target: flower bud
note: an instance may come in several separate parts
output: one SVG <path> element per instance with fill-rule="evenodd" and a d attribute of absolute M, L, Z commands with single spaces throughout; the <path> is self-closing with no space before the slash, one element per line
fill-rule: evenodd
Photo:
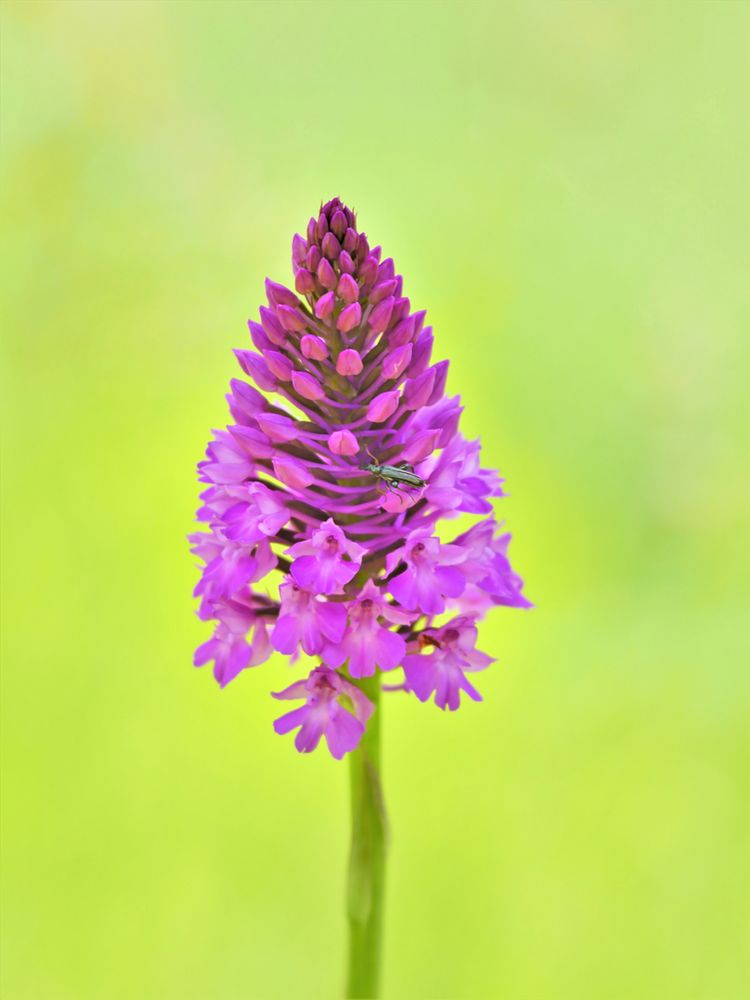
<path fill-rule="evenodd" d="M 293 371 L 291 377 L 292 385 L 297 393 L 307 399 L 313 401 L 319 400 L 326 395 L 319 381 L 311 374 L 304 372 Z"/>
<path fill-rule="evenodd" d="M 292 257 L 293 265 L 297 267 L 303 266 L 305 262 L 307 250 L 307 243 L 301 235 L 295 234 L 292 243 Z"/>
<path fill-rule="evenodd" d="M 347 220 L 345 215 L 341 210 L 337 210 L 333 215 L 331 219 L 330 228 L 339 240 L 341 240 L 347 229 Z"/>
<path fill-rule="evenodd" d="M 403 390 L 404 404 L 408 410 L 416 410 L 426 405 L 433 389 L 435 378 L 435 369 L 431 368 L 416 378 L 407 380 Z"/>
<path fill-rule="evenodd" d="M 432 329 L 428 327 L 419 334 L 414 344 L 411 363 L 409 367 L 409 376 L 414 377 L 422 373 L 429 365 L 433 343 Z"/>
<path fill-rule="evenodd" d="M 440 434 L 439 430 L 434 429 L 430 429 L 417 434 L 410 440 L 402 451 L 400 456 L 403 460 L 414 463 L 424 460 L 435 450 Z"/>
<path fill-rule="evenodd" d="M 382 367 L 383 376 L 388 380 L 398 378 L 406 368 L 412 356 L 412 345 L 408 343 L 389 352 L 383 360 Z"/>
<path fill-rule="evenodd" d="M 294 307 L 298 305 L 299 301 L 296 295 L 290 290 L 284 286 L 266 279 L 265 286 L 267 297 L 270 304 L 275 305 L 279 305 L 283 304 Z"/>
<path fill-rule="evenodd" d="M 387 328 L 392 316 L 394 305 L 394 299 L 391 296 L 378 303 L 370 314 L 369 321 L 371 328 L 377 333 L 382 333 Z"/>
<path fill-rule="evenodd" d="M 341 249 L 339 242 L 333 233 L 329 232 L 323 237 L 321 244 L 321 249 L 324 255 L 331 260 L 337 259 L 340 253 Z"/>
<path fill-rule="evenodd" d="M 353 274 L 355 267 L 353 260 L 346 250 L 342 250 L 338 260 L 340 270 L 342 273 Z"/>
<path fill-rule="evenodd" d="M 336 371 L 342 375 L 357 375 L 363 370 L 363 364 L 360 355 L 355 349 L 345 349 L 340 353 L 336 362 Z"/>
<path fill-rule="evenodd" d="M 298 427 L 291 417 L 273 413 L 261 413 L 256 415 L 256 424 L 271 441 L 285 443 L 296 439 L 299 435 Z"/>
<path fill-rule="evenodd" d="M 248 325 L 252 341 L 257 350 L 261 353 L 271 348 L 272 343 L 261 325 L 249 320 Z"/>
<path fill-rule="evenodd" d="M 286 331 L 282 327 L 273 311 L 267 307 L 263 306 L 259 309 L 262 326 L 270 341 L 278 346 L 285 345 L 288 339 Z"/>
<path fill-rule="evenodd" d="M 293 369 L 293 365 L 286 356 L 276 351 L 270 350 L 263 353 L 270 372 L 278 379 L 282 381 L 290 381 Z"/>
<path fill-rule="evenodd" d="M 300 268 L 295 275 L 295 289 L 301 294 L 305 295 L 314 290 L 315 286 L 315 280 L 311 272 L 304 268 Z"/>
<path fill-rule="evenodd" d="M 315 273 L 320 262 L 321 258 L 321 253 L 320 248 L 316 245 L 314 245 L 309 248 L 306 259 L 307 269 L 311 271 L 311 273 Z"/>
<path fill-rule="evenodd" d="M 291 332 L 298 332 L 306 328 L 306 319 L 297 309 L 287 305 L 279 305 L 276 310 L 279 321 L 284 329 Z"/>
<path fill-rule="evenodd" d="M 324 320 L 328 318 L 333 313 L 335 305 L 335 297 L 333 291 L 332 290 L 320 297 L 315 304 L 314 311 L 317 318 Z"/>
<path fill-rule="evenodd" d="M 399 392 L 396 390 L 382 393 L 373 398 L 368 407 L 367 412 L 367 419 L 375 422 L 382 422 L 392 415 L 398 406 L 399 398 Z"/>
<path fill-rule="evenodd" d="M 349 273 L 344 273 L 339 280 L 337 290 L 337 296 L 347 303 L 352 303 L 357 301 L 359 296 L 359 287 L 354 279 Z"/>
<path fill-rule="evenodd" d="M 320 283 L 323 287 L 330 290 L 336 288 L 337 280 L 336 274 L 328 259 L 322 258 L 317 269 L 317 276 Z"/>
<path fill-rule="evenodd" d="M 314 360 L 324 360 L 328 355 L 328 349 L 324 340 L 319 336 L 310 334 L 306 334 L 301 339 L 300 346 L 302 354 L 307 358 Z"/>
<path fill-rule="evenodd" d="M 236 349 L 234 352 L 239 361 L 242 368 L 255 382 L 259 388 L 265 391 L 275 391 L 277 387 L 276 381 L 272 375 L 265 362 L 261 357 L 249 351 Z"/>
<path fill-rule="evenodd" d="M 354 302 L 343 309 L 339 315 L 336 325 L 341 332 L 348 332 L 360 325 L 362 314 L 361 306 L 359 302 Z"/>
<path fill-rule="evenodd" d="M 277 477 L 282 482 L 294 488 L 300 489 L 309 486 L 314 480 L 307 467 L 302 463 L 290 457 L 277 453 L 272 459 L 272 464 Z"/>
<path fill-rule="evenodd" d="M 449 363 L 447 359 L 437 363 L 434 367 L 435 376 L 433 388 L 427 403 L 428 406 L 437 402 L 443 397 L 446 386 Z"/>
<path fill-rule="evenodd" d="M 396 287 L 396 283 L 395 279 L 389 279 L 377 283 L 369 293 L 368 298 L 370 304 L 374 305 L 386 298 L 392 295 Z"/>
<path fill-rule="evenodd" d="M 359 450 L 359 446 L 355 437 L 350 431 L 345 429 L 336 431 L 329 435 L 328 444 L 331 452 L 337 455 L 352 456 L 356 454 Z"/>
<path fill-rule="evenodd" d="M 373 284 L 377 278 L 378 266 L 376 259 L 372 256 L 367 258 L 359 268 L 359 277 L 361 285 L 366 286 Z"/>
<path fill-rule="evenodd" d="M 392 258 L 386 258 L 378 268 L 378 282 L 381 282 L 385 280 L 393 279 L 395 275 L 394 263 Z"/>

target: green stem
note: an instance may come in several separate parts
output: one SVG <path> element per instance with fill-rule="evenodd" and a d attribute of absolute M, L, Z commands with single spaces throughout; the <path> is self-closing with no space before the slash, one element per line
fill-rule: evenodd
<path fill-rule="evenodd" d="M 386 843 L 386 819 L 380 777 L 380 677 L 376 676 L 359 681 L 359 686 L 376 707 L 358 748 L 350 754 L 352 832 L 348 882 L 349 959 L 346 997 L 352 1000 L 378 998 L 381 947 Z"/>

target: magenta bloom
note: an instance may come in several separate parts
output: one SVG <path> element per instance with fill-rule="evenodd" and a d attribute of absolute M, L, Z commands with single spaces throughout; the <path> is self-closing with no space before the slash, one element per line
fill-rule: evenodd
<path fill-rule="evenodd" d="M 324 659 L 329 665 L 335 667 L 346 665 L 351 676 L 357 678 L 372 676 L 375 672 L 376 666 L 385 671 L 394 669 L 403 663 L 406 652 L 406 643 L 403 637 L 380 622 L 382 618 L 386 623 L 402 625 L 411 624 L 416 616 L 386 602 L 378 587 L 369 579 L 365 584 L 359 597 L 348 605 L 348 628 L 340 642 L 336 644 L 330 644 L 325 648 Z"/>
<path fill-rule="evenodd" d="M 391 573 L 402 562 L 407 568 L 392 579 L 389 585 L 390 592 L 404 608 L 420 611 L 431 616 L 445 611 L 445 597 L 459 597 L 465 588 L 465 576 L 455 565 L 466 560 L 467 552 L 462 546 L 441 544 L 437 537 L 432 535 L 430 528 L 414 530 L 407 537 L 402 548 L 388 555 L 385 568 Z"/>
<path fill-rule="evenodd" d="M 335 671 L 325 666 L 314 668 L 306 680 L 297 681 L 283 691 L 272 695 L 278 699 L 305 699 L 305 704 L 278 718 L 273 725 L 278 734 L 285 734 L 300 727 L 295 739 L 296 750 L 305 753 L 314 750 L 324 735 L 332 755 L 338 760 L 357 746 L 373 709 L 372 704 L 358 688 Z"/>
<path fill-rule="evenodd" d="M 344 532 L 329 518 L 318 529 L 314 530 L 310 539 L 298 542 L 287 550 L 287 554 L 295 557 L 291 567 L 291 576 L 300 587 L 322 594 L 339 593 L 345 584 L 353 578 L 360 566 L 362 558 L 367 552 L 366 548 L 348 540 Z"/>
<path fill-rule="evenodd" d="M 338 643 L 343 639 L 346 623 L 346 605 L 328 602 L 301 588 L 290 579 L 279 586 L 281 602 L 277 621 L 271 638 L 272 644 L 277 651 L 291 655 L 297 653 L 298 643 L 308 655 L 320 654 L 326 641 Z"/>
<path fill-rule="evenodd" d="M 243 377 L 231 381 L 227 399 L 232 423 L 215 433 L 198 471 L 203 488 L 198 519 L 206 530 L 191 537 L 194 552 L 204 565 L 195 592 L 200 599 L 199 617 L 216 622 L 214 635 L 196 651 L 195 665 L 213 662 L 215 677 L 222 686 L 276 652 L 296 663 L 300 657 L 313 657 L 311 673 L 274 697 L 304 699 L 304 704 L 276 721 L 277 733 L 299 728 L 294 744 L 304 753 L 315 748 L 323 735 L 336 758 L 356 747 L 373 708 L 361 689 L 374 674 L 404 668 L 405 683 L 389 685 L 451 710 L 459 707 L 461 690 L 475 701 L 481 698 L 466 676 L 489 665 L 491 658 L 475 649 L 477 623 L 493 606 L 531 607 L 506 554 L 510 535 L 497 531 L 492 500 L 503 496 L 499 474 L 482 467 L 479 441 L 466 441 L 459 432 L 461 399 L 447 395 L 448 361 L 432 362 L 433 335 L 422 312 L 414 312 L 392 261 L 358 229 L 354 212 L 333 198 L 292 241 L 293 280 L 289 286 L 266 280 L 266 303 L 248 324 L 250 342 L 235 351 Z M 478 522 L 455 538 L 439 529 L 441 520 L 472 514 Z M 447 624 L 435 619 L 447 612 L 454 617 Z"/>
<path fill-rule="evenodd" d="M 460 703 L 460 690 L 465 691 L 474 701 L 482 701 L 481 696 L 466 678 L 465 673 L 485 669 L 495 659 L 475 649 L 477 630 L 471 619 L 460 617 L 454 619 L 438 630 L 428 630 L 422 634 L 416 647 L 431 647 L 433 651 L 428 655 L 408 655 L 404 663 L 407 687 L 423 702 L 428 700 L 433 693 L 436 705 L 442 709 L 456 710 Z"/>

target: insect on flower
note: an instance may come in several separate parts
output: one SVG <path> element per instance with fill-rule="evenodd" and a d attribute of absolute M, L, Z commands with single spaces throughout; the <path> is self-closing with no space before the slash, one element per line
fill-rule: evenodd
<path fill-rule="evenodd" d="M 424 489 L 428 485 L 426 481 L 415 473 L 413 465 L 407 462 L 401 462 L 396 465 L 382 464 L 377 463 L 373 456 L 368 452 L 372 461 L 361 467 L 363 471 L 368 471 L 385 483 L 389 490 L 407 487 L 418 489 Z"/>

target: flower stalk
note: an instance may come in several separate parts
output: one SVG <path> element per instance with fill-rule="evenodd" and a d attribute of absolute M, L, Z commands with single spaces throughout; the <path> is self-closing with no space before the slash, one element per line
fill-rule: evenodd
<path fill-rule="evenodd" d="M 387 823 L 382 788 L 380 764 L 380 677 L 376 676 L 361 680 L 360 685 L 376 709 L 357 749 L 350 754 L 351 838 L 347 894 L 347 910 L 349 930 L 349 942 L 346 998 L 378 998 L 380 979 L 387 838 Z"/>

